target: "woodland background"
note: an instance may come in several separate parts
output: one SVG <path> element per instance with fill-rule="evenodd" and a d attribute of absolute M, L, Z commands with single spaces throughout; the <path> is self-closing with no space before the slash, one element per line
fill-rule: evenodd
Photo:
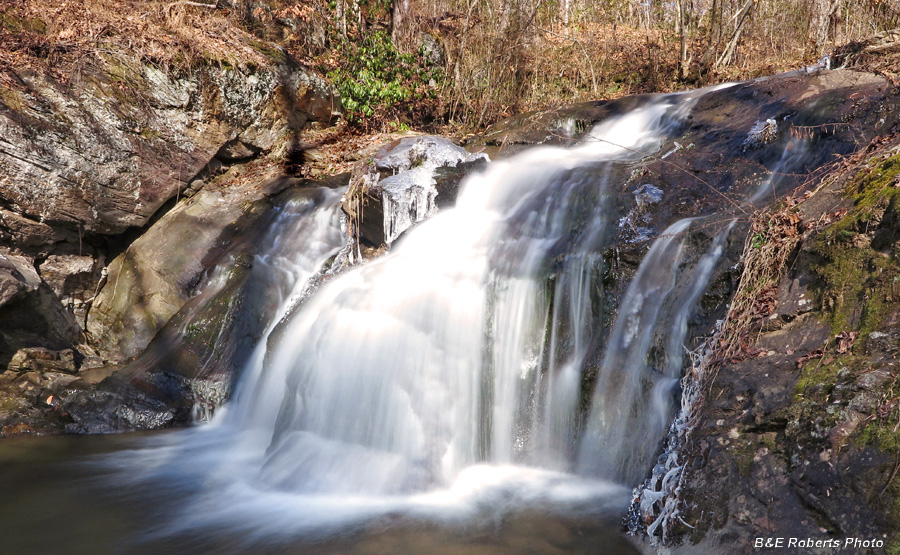
<path fill-rule="evenodd" d="M 197 63 L 246 65 L 251 60 L 287 54 L 325 75 L 340 90 L 350 127 L 385 131 L 411 128 L 463 132 L 477 129 L 515 113 L 578 101 L 608 99 L 636 93 L 672 91 L 716 82 L 752 78 L 812 64 L 834 48 L 899 26 L 900 2 L 891 0 L 307 0 L 299 3 L 281 0 L 139 1 L 87 0 L 83 2 L 5 1 L 0 1 L 0 70 L 34 64 L 57 71 L 59 79 L 78 79 L 84 67 L 99 57 L 114 56 L 120 46 L 138 50 L 144 60 L 173 72 L 189 71 Z"/>

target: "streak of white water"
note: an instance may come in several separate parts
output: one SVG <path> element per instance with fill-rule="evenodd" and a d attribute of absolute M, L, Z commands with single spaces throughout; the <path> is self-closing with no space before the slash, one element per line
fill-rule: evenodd
<path fill-rule="evenodd" d="M 581 472 L 612 476 L 627 483 L 639 480 L 649 466 L 657 445 L 648 445 L 646 441 L 661 438 L 669 426 L 676 387 L 682 370 L 684 346 L 688 331 L 687 323 L 699 297 L 705 290 L 723 251 L 724 242 L 733 226 L 733 221 L 718 232 L 709 249 L 693 266 L 685 269 L 687 287 L 675 296 L 676 281 L 682 266 L 687 229 L 698 219 L 688 218 L 677 222 L 664 231 L 654 243 L 642 262 L 623 299 L 617 320 L 610 334 L 605 357 L 598 371 L 591 410 L 578 459 L 578 467 Z M 660 314 L 670 304 L 677 307 L 668 325 Z M 654 341 L 664 346 L 663 357 L 651 357 Z"/>
<path fill-rule="evenodd" d="M 578 464 L 579 472 L 614 477 L 621 480 L 633 481 L 646 471 L 640 464 L 656 448 L 647 446 L 647 439 L 661 437 L 663 430 L 653 430 L 653 419 L 641 417 L 651 406 L 647 397 L 653 391 L 645 382 L 654 378 L 648 356 L 658 321 L 660 311 L 674 288 L 684 252 L 685 231 L 694 219 L 688 218 L 679 221 L 667 228 L 653 244 L 641 264 L 620 305 L 619 312 L 607 343 L 606 354 L 598 371 L 586 434 L 582 441 Z"/>
<path fill-rule="evenodd" d="M 783 150 L 780 158 L 774 165 L 767 178 L 762 181 L 750 200 L 752 204 L 758 203 L 770 195 L 770 200 L 774 200 L 784 192 L 778 190 L 780 185 L 791 177 L 785 173 L 795 170 L 805 157 L 809 148 L 809 141 L 798 138 L 791 138 Z"/>
<path fill-rule="evenodd" d="M 306 198 L 295 201 L 284 209 L 272 226 L 259 248 L 253 264 L 251 279 L 256 275 L 264 274 L 257 279 L 267 284 L 275 299 L 275 306 L 270 315 L 262 340 L 256 346 L 247 364 L 241 382 L 247 386 L 237 388 L 233 404 L 263 403 L 278 391 L 267 391 L 261 387 L 260 374 L 264 367 L 263 363 L 266 350 L 266 340 L 276 326 L 293 306 L 311 278 L 325 262 L 336 254 L 343 244 L 340 220 L 340 191 L 321 189 L 322 201 L 317 203 Z"/>

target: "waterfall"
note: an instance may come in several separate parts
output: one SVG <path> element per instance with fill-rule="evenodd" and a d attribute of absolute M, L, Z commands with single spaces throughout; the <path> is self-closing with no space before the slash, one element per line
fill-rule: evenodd
<path fill-rule="evenodd" d="M 260 534 L 302 529 L 319 531 L 391 512 L 447 519 L 524 506 L 570 511 L 622 511 L 628 505 L 630 488 L 647 473 L 671 417 L 690 314 L 713 273 L 730 226 L 695 218 L 678 221 L 656 237 L 615 311 L 609 311 L 603 276 L 610 270 L 605 260 L 621 214 L 614 205 L 636 162 L 660 149 L 700 95 L 649 96 L 640 108 L 603 120 L 573 149 L 540 147 L 492 164 L 463 182 L 457 204 L 410 229 L 386 256 L 325 279 L 312 296 L 304 293 L 312 265 L 292 274 L 281 304 L 246 366 L 232 399 L 210 423 L 163 442 L 171 459 L 193 460 L 205 486 L 191 506 L 191 525 L 227 521 Z M 297 236 L 330 236 L 333 217 L 324 213 Z M 292 255 L 287 250 L 257 266 L 275 270 Z M 279 245 L 289 245 L 292 235 L 281 234 Z"/>
<path fill-rule="evenodd" d="M 479 463 L 524 464 L 564 471 L 572 470 L 572 439 L 577 418 L 581 366 L 599 308 L 591 306 L 589 295 L 602 260 L 596 255 L 610 224 L 606 206 L 610 189 L 620 184 L 623 164 L 657 148 L 668 126 L 673 125 L 672 108 L 685 100 L 670 95 L 598 126 L 584 144 L 572 150 L 542 148 L 495 165 L 468 180 L 455 207 L 420 225 L 388 256 L 340 277 L 320 290 L 287 325 L 278 345 L 265 355 L 257 382 L 240 386 L 277 392 L 244 404 L 240 397 L 229 414 L 235 427 L 253 426 L 255 433 L 269 435 L 260 476 L 267 487 L 304 494 L 410 494 L 450 486 L 464 470 Z M 548 328 L 553 338 L 551 350 L 559 350 L 560 320 L 564 313 L 572 345 L 566 357 L 555 351 L 544 368 Z M 629 360 L 644 357 L 645 342 L 637 342 L 634 349 L 623 348 Z M 556 297 L 554 325 L 549 326 L 551 297 Z M 557 281 L 553 296 L 549 286 L 554 269 Z M 616 480 L 623 476 L 600 473 L 598 477 Z"/>

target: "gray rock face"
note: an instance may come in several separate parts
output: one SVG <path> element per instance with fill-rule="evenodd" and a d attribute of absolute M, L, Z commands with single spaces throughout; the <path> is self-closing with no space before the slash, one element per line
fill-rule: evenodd
<path fill-rule="evenodd" d="M 340 103 L 321 79 L 296 65 L 283 62 L 247 73 L 212 65 L 183 78 L 143 65 L 124 66 L 106 75 L 94 75 L 75 86 L 63 86 L 45 75 L 22 71 L 16 77 L 20 85 L 0 102 L 0 177 L 0 203 L 7 209 L 0 213 L 0 240 L 18 245 L 49 245 L 78 230 L 89 233 L 117 234 L 132 226 L 143 226 L 162 204 L 185 188 L 220 153 L 227 160 L 248 158 L 270 148 L 288 132 L 299 129 L 309 120 L 329 120 Z"/>
<path fill-rule="evenodd" d="M 68 374 L 136 354 L 182 305 L 218 254 L 248 218 L 263 210 L 253 202 L 278 192 L 291 183 L 260 186 L 260 173 L 231 190 L 200 191 L 229 165 L 248 162 L 272 149 L 311 120 L 329 121 L 340 108 L 340 101 L 322 79 L 282 56 L 273 56 L 268 65 L 244 70 L 212 63 L 180 76 L 140 62 L 130 52 L 116 52 L 64 84 L 47 74 L 28 69 L 4 68 L 4 90 L 0 97 L 0 379 L 0 390 L 10 393 L 0 401 L 12 408 L 5 413 L 13 423 L 26 412 L 39 429 L 50 388 L 66 387 L 75 377 Z M 146 227 L 177 195 L 196 197 L 161 220 L 133 246 L 136 228 Z M 99 352 L 82 342 L 96 339 Z M 107 261 L 117 255 L 115 262 L 106 269 Z M 85 326 L 95 334 L 84 336 Z M 89 327 L 87 311 L 93 309 Z"/>
<path fill-rule="evenodd" d="M 22 256 L 15 255 L 5 249 L 0 255 L 0 306 L 4 305 L 13 300 L 21 297 L 30 292 L 37 290 L 41 281 L 30 260 Z"/>
<path fill-rule="evenodd" d="M 93 301 L 87 322 L 87 329 L 97 346 L 111 359 L 129 358 L 138 354 L 153 337 L 196 291 L 205 275 L 231 243 L 271 207 L 267 198 L 289 186 L 302 184 L 298 179 L 283 179 L 266 182 L 251 181 L 244 178 L 243 172 L 236 168 L 220 178 L 214 186 L 208 186 L 169 212 L 109 264 L 106 283 Z"/>
<path fill-rule="evenodd" d="M 3 69 L 13 86 L 0 95 L 0 315 L 0 359 L 7 361 L 19 348 L 41 346 L 56 349 L 76 346 L 92 300 L 105 284 L 107 252 L 120 253 L 134 238 L 121 233 L 146 226 L 168 201 L 179 194 L 195 194 L 226 165 L 250 160 L 271 149 L 311 120 L 330 121 L 341 103 L 322 79 L 282 56 L 273 57 L 269 65 L 246 70 L 209 63 L 186 75 L 173 74 L 138 61 L 131 52 L 118 52 L 67 83 L 57 82 L 51 75 L 28 69 Z M 223 198 L 221 192 L 202 197 L 180 214 L 182 229 L 151 232 L 141 245 L 127 250 L 114 265 L 109 288 L 93 303 L 100 308 L 96 322 L 115 311 L 110 298 L 131 296 L 119 308 L 136 304 L 135 314 L 111 327 L 98 323 L 105 345 L 117 343 L 107 332 L 119 333 L 135 325 L 138 349 L 150 339 L 143 336 L 159 328 L 179 307 L 206 267 L 204 258 L 224 227 L 236 220 L 242 203 L 265 195 Z M 163 240 L 170 233 L 184 245 Z M 25 313 L 39 308 L 47 314 Z"/>
<path fill-rule="evenodd" d="M 94 285 L 93 275 L 95 268 L 95 260 L 92 256 L 76 255 L 50 255 L 39 267 L 41 276 L 54 292 L 58 296 L 64 301 L 76 294 L 82 294 Z"/>

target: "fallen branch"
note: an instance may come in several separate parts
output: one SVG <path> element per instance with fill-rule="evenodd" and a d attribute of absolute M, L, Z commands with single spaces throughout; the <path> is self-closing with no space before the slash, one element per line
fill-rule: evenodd
<path fill-rule="evenodd" d="M 190 6 L 206 8 L 211 9 L 219 9 L 218 4 L 209 4 L 191 1 L 189 0 L 181 0 L 168 4 L 166 7 L 167 10 L 177 6 L 185 5 Z"/>

